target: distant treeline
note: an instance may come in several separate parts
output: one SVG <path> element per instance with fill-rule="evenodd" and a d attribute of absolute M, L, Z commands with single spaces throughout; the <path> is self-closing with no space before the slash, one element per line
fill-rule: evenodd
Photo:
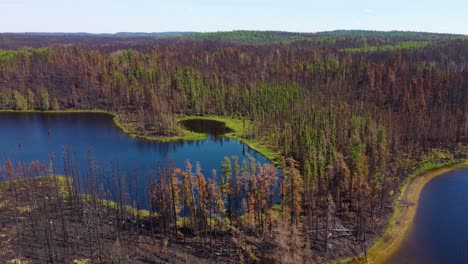
<path fill-rule="evenodd" d="M 313 33 L 270 31 L 236 30 L 235 31 L 207 32 L 165 32 L 155 33 L 133 32 L 122 32 L 111 34 L 67 33 L 0 33 L 0 49 L 18 49 L 24 47 L 31 47 L 36 48 L 54 45 L 55 46 L 80 45 L 84 47 L 103 48 L 141 48 L 150 45 L 156 45 L 177 39 L 219 40 L 225 42 L 231 42 L 257 44 L 288 44 L 293 43 L 316 47 L 335 47 L 340 49 L 351 48 L 361 48 L 365 45 L 373 46 L 396 45 L 402 42 L 442 42 L 447 40 L 462 39 L 466 40 L 468 36 L 464 35 L 419 32 L 401 31 L 376 31 L 354 30 L 341 30 Z"/>
<path fill-rule="evenodd" d="M 336 43 L 345 42 L 348 47 L 354 46 L 358 43 L 369 43 L 376 46 L 393 44 L 394 45 L 403 42 L 414 41 L 418 42 L 433 41 L 461 38 L 467 39 L 467 36 L 461 35 L 418 32 L 400 31 L 375 31 L 353 30 L 342 30 L 313 33 L 300 33 L 272 31 L 260 31 L 238 30 L 237 31 L 217 32 L 186 34 L 180 36 L 186 38 L 209 39 L 229 41 L 258 43 L 265 44 L 280 43 L 287 44 L 285 43 L 297 42 L 303 45 L 307 42 L 307 45 L 316 45 L 319 43 L 325 43 L 328 45 L 332 45 Z"/>
<path fill-rule="evenodd" d="M 328 214 L 332 207 L 334 216 L 352 223 L 354 241 L 366 241 L 367 236 L 387 213 L 399 184 L 404 177 L 404 167 L 434 148 L 443 148 L 459 156 L 465 155 L 468 141 L 468 95 L 467 91 L 468 69 L 468 41 L 458 36 L 416 33 L 364 34 L 357 32 L 350 35 L 323 35 L 325 39 L 262 45 L 254 43 L 217 40 L 174 38 L 152 42 L 147 37 L 140 43 L 138 38 L 99 44 L 100 36 L 91 44 L 63 45 L 0 51 L 0 109 L 99 109 L 117 112 L 135 133 L 150 135 L 173 135 L 177 133 L 176 115 L 217 115 L 237 117 L 253 121 L 245 135 L 297 161 L 305 187 L 299 194 L 308 229 L 328 230 Z M 393 48 L 372 50 L 361 48 L 382 45 L 398 45 Z M 408 41 L 428 43 L 412 48 L 404 48 Z M 437 152 L 440 159 L 454 158 L 452 154 Z M 316 231 L 314 241 L 327 240 Z M 327 219 L 323 229 L 318 227 L 323 219 Z M 248 37 L 248 32 L 237 32 Z M 358 48 L 357 52 L 345 48 Z"/>

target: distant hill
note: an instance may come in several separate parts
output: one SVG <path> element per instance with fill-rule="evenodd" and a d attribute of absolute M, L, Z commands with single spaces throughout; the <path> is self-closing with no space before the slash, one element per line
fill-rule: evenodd
<path fill-rule="evenodd" d="M 23 33 L 4 33 L 7 34 L 13 34 L 43 36 L 112 36 L 135 37 L 161 37 L 180 36 L 194 34 L 197 32 L 128 32 L 106 33 L 98 33 L 76 32 L 70 32 L 72 33 L 66 32 L 25 32 Z"/>
<path fill-rule="evenodd" d="M 462 35 L 421 32 L 403 31 L 379 31 L 357 30 L 340 30 L 324 32 L 310 33 L 291 32 L 269 31 L 258 31 L 239 30 L 239 31 L 199 33 L 181 36 L 181 38 L 201 39 L 218 40 L 231 42 L 261 44 L 282 44 L 305 45 L 318 48 L 327 47 L 334 47 L 340 51 L 353 52 L 367 52 L 382 51 L 396 49 L 406 49 L 421 48 L 433 43 L 439 43 L 449 39 L 467 39 L 468 36 Z"/>
<path fill-rule="evenodd" d="M 167 37 L 182 36 L 195 34 L 198 32 L 154 32 L 150 33 L 140 32 L 117 32 L 119 33 L 112 34 L 110 35 L 116 36 L 135 37 Z"/>
<path fill-rule="evenodd" d="M 421 48 L 433 43 L 441 43 L 449 39 L 467 39 L 468 36 L 463 35 L 402 31 L 378 31 L 356 30 L 341 30 L 312 33 L 269 31 L 236 30 L 223 32 L 192 32 L 188 31 L 178 32 L 120 32 L 113 34 L 108 33 L 98 34 L 81 32 L 73 33 L 59 32 L 53 33 L 41 32 L 27 33 L 0 33 L 0 49 L 17 49 L 23 47 L 31 47 L 36 48 L 51 45 L 69 45 L 73 44 L 82 45 L 92 45 L 100 47 L 120 46 L 125 47 L 147 47 L 157 43 L 170 42 L 174 39 L 182 39 L 222 41 L 236 43 L 267 45 L 274 44 L 304 45 L 317 48 L 332 47 L 341 51 L 352 52 L 369 52 L 396 49 Z"/>
<path fill-rule="evenodd" d="M 239 31 L 217 32 L 197 33 L 195 34 L 184 36 L 183 37 L 198 39 L 208 39 L 221 40 L 243 42 L 253 42 L 265 44 L 272 43 L 286 43 L 296 41 L 306 40 L 308 36 L 311 37 L 315 34 L 311 33 L 298 33 L 292 32 L 270 31 L 259 31 L 237 30 Z"/>
<path fill-rule="evenodd" d="M 75 33 L 57 32 L 27 32 L 23 33 L 0 33 L 0 49 L 18 49 L 24 47 L 38 48 L 53 45 L 85 45 L 88 47 L 124 47 L 129 48 L 142 46 L 147 47 L 153 45 L 158 41 L 165 40 L 169 40 L 175 37 L 180 37 L 191 34 L 195 34 L 192 32 L 162 32 L 158 33 L 128 32 L 121 32 L 113 34 L 108 33 L 98 34 L 79 32 Z"/>
<path fill-rule="evenodd" d="M 464 36 L 462 35 L 443 33 L 418 32 L 414 31 L 384 31 L 362 30 L 337 30 L 333 31 L 327 31 L 319 32 L 312 34 L 315 36 L 323 36 L 346 37 L 409 37 L 416 38 L 414 37 L 423 38 L 447 37 L 460 36 Z"/>

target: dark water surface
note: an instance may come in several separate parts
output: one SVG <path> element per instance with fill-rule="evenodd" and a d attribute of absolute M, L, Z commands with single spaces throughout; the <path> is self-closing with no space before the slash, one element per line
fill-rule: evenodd
<path fill-rule="evenodd" d="M 459 169 L 434 178 L 424 188 L 422 192 L 414 223 L 409 235 L 405 240 L 401 248 L 388 263 L 468 263 L 468 169 Z"/>
<path fill-rule="evenodd" d="M 194 132 L 201 133 L 209 134 L 211 136 L 217 137 L 221 136 L 225 134 L 235 132 L 228 128 L 227 128 L 223 122 L 221 122 L 210 120 L 196 119 L 192 119 L 190 120 L 185 120 L 180 122 L 181 125 L 190 130 Z"/>
<path fill-rule="evenodd" d="M 5 154 L 15 164 L 20 161 L 28 162 L 37 160 L 46 163 L 50 161 L 49 154 L 54 153 L 56 162 L 57 174 L 63 174 L 63 158 L 64 148 L 70 149 L 73 154 L 75 166 L 79 168 L 78 172 L 82 180 L 88 177 L 89 152 L 96 161 L 99 173 L 96 177 L 103 178 L 110 182 L 114 179 L 112 174 L 121 174 L 127 191 L 130 195 L 129 202 L 137 200 L 140 206 L 147 204 L 147 187 L 150 180 L 155 177 L 155 173 L 159 161 L 162 167 L 167 167 L 168 161 L 173 162 L 177 167 L 185 168 L 185 161 L 190 160 L 195 171 L 195 163 L 200 162 L 204 175 L 210 178 L 213 169 L 219 170 L 225 156 L 239 156 L 240 162 L 247 158 L 247 154 L 253 156 L 258 162 L 267 163 L 267 159 L 255 152 L 239 141 L 217 136 L 206 140 L 168 143 L 131 138 L 114 125 L 112 116 L 104 114 L 78 113 L 56 114 L 24 113 L 0 113 L 0 151 L 2 156 L 0 161 L 5 162 Z M 198 123 L 197 129 L 203 129 Z M 205 122 L 201 125 L 210 125 Z"/>

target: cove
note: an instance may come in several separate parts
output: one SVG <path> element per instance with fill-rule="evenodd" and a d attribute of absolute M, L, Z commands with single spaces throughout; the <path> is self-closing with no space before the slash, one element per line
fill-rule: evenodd
<path fill-rule="evenodd" d="M 426 184 L 421 194 L 415 218 L 411 228 L 397 252 L 385 263 L 468 263 L 468 226 L 467 222 L 468 216 L 468 169 L 464 168 L 455 170 L 436 177 Z"/>
<path fill-rule="evenodd" d="M 149 183 L 155 175 L 157 167 L 167 167 L 171 163 L 178 168 L 185 168 L 185 163 L 188 159 L 195 168 L 196 161 L 201 164 L 202 171 L 208 179 L 211 175 L 213 170 L 217 170 L 219 175 L 220 166 L 225 156 L 238 156 L 241 163 L 249 154 L 259 163 L 270 163 L 267 159 L 239 141 L 223 137 L 218 126 L 213 134 L 204 140 L 192 141 L 161 142 L 130 137 L 115 125 L 112 116 L 107 114 L 81 113 L 0 113 L 0 151 L 2 155 L 0 159 L 4 162 L 6 157 L 14 163 L 38 161 L 46 164 L 50 162 L 50 156 L 53 155 L 58 174 L 63 174 L 64 167 L 62 157 L 65 150 L 72 154 L 74 166 L 78 168 L 74 175 L 79 175 L 80 179 L 86 181 L 89 176 L 87 172 L 91 159 L 93 164 L 102 173 L 92 176 L 108 182 L 115 180 L 115 174 L 119 175 L 125 184 L 125 190 L 129 196 L 127 200 L 132 203 L 137 202 L 141 207 L 148 204 L 147 192 Z M 185 124 L 186 127 L 196 126 L 196 130 L 204 128 L 208 123 Z M 213 131 L 207 128 L 204 132 Z"/>
<path fill-rule="evenodd" d="M 223 136 L 224 134 L 229 133 L 233 133 L 234 131 L 226 127 L 224 123 L 218 121 L 212 120 L 194 119 L 190 119 L 188 120 L 183 120 L 178 123 L 182 125 L 182 126 L 191 131 L 198 133 L 202 133 L 210 135 L 212 137 L 218 138 Z"/>

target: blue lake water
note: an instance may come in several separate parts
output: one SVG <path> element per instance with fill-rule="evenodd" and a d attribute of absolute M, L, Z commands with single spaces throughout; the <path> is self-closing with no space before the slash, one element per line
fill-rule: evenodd
<path fill-rule="evenodd" d="M 395 255 L 388 263 L 468 263 L 468 169 L 459 169 L 434 178 L 423 189 L 413 226 L 398 252 Z"/>
<path fill-rule="evenodd" d="M 57 174 L 64 174 L 63 158 L 64 148 L 69 149 L 73 153 L 74 167 L 79 168 L 76 172 L 82 180 L 86 180 L 88 176 L 89 157 L 93 157 L 96 162 L 99 173 L 95 178 L 104 179 L 109 182 L 115 179 L 114 174 L 120 174 L 125 183 L 125 188 L 129 195 L 128 202 L 137 201 L 141 206 L 147 204 L 147 198 L 148 182 L 154 179 L 158 163 L 163 167 L 167 167 L 169 161 L 179 168 L 185 168 L 185 161 L 189 159 L 195 169 L 196 162 L 200 163 L 204 174 L 209 178 L 214 169 L 219 171 L 221 163 L 225 156 L 238 156 L 240 161 L 247 159 L 247 155 L 252 155 L 259 163 L 268 163 L 267 159 L 249 148 L 239 141 L 217 136 L 210 136 L 207 140 L 165 143 L 132 138 L 116 127 L 110 115 L 104 114 L 78 113 L 54 114 L 28 113 L 0 113 L 0 151 L 2 155 L 0 159 L 4 163 L 6 155 L 15 165 L 19 162 L 29 162 L 37 160 L 45 164 L 50 163 L 50 154 L 54 155 Z"/>

